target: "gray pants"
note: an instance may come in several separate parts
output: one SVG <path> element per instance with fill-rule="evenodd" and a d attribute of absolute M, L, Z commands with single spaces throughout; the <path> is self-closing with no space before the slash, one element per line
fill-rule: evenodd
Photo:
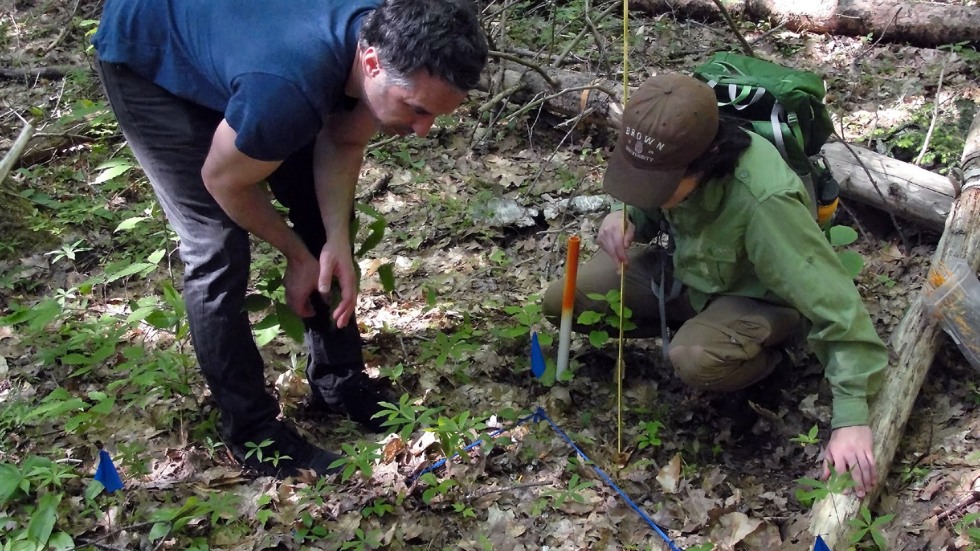
<path fill-rule="evenodd" d="M 244 307 L 250 266 L 250 235 L 227 216 L 205 187 L 200 172 L 223 114 L 179 98 L 138 75 L 124 65 L 97 61 L 96 70 L 126 140 L 150 181 L 168 219 L 180 238 L 180 255 L 185 267 L 183 293 L 197 359 L 222 416 L 222 436 L 235 443 L 244 443 L 276 418 L 280 409 L 275 399 L 265 391 L 264 364 L 252 337 L 250 323 Z M 337 372 L 350 373 L 363 367 L 361 340 L 355 319 L 339 330 L 330 319 L 329 310 L 314 292 L 315 317 L 306 320 L 306 342 L 311 352 L 306 371 L 315 393 L 331 391 L 338 383 Z M 312 143 L 287 159 L 267 180 L 273 193 L 288 210 L 294 229 L 316 257 L 327 240 L 313 186 Z"/>
<path fill-rule="evenodd" d="M 700 313 L 693 310 L 683 289 L 679 296 L 665 303 L 666 325 L 677 332 L 670 341 L 669 356 L 676 374 L 689 386 L 705 390 L 734 391 L 753 384 L 768 376 L 781 356 L 775 348 L 800 329 L 801 315 L 795 310 L 752 298 L 732 296 L 721 296 L 715 299 Z M 638 327 L 626 333 L 627 337 L 655 337 L 661 334 L 660 303 L 651 286 L 661 278 L 661 255 L 665 254 L 662 248 L 651 246 L 632 250 L 625 274 L 624 306 L 632 311 L 632 320 Z M 587 295 L 597 293 L 604 295 L 611 290 L 620 288 L 618 266 L 605 252 L 601 251 L 578 269 L 574 310 L 575 319 L 584 311 L 606 312 L 609 308 L 607 302 L 590 299 Z M 548 286 L 543 301 L 544 314 L 556 325 L 560 323 L 563 281 L 559 279 Z M 672 265 L 667 257 L 665 289 L 672 287 Z M 575 325 L 575 331 L 589 331 L 595 327 Z"/>

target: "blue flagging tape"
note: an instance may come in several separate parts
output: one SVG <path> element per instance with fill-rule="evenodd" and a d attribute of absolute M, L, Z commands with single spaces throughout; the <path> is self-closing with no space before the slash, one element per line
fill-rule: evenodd
<path fill-rule="evenodd" d="M 626 502 L 663 540 L 669 547 L 670 551 L 682 551 L 658 525 L 621 489 L 613 482 L 611 478 L 588 457 L 555 422 L 550 419 L 542 408 L 538 407 L 534 413 L 520 419 L 508 428 L 497 429 L 488 436 L 493 437 L 513 429 L 529 421 L 539 422 L 543 420 L 547 422 L 556 433 L 571 446 L 580 457 L 612 488 L 623 498 Z M 449 458 L 443 458 L 427 468 L 408 478 L 409 484 L 413 483 L 416 479 L 426 473 L 431 472 L 441 467 L 449 460 L 459 456 L 463 452 L 467 451 L 482 444 L 483 440 L 479 439 L 464 448 Z"/>
<path fill-rule="evenodd" d="M 565 440 L 587 464 L 591 466 L 596 473 L 625 500 L 628 505 L 662 538 L 672 551 L 681 551 L 663 530 L 637 505 L 632 500 L 623 490 L 619 488 L 605 472 L 591 461 L 564 432 L 561 428 L 550 419 L 540 406 L 535 413 L 548 422 L 555 432 Z"/>

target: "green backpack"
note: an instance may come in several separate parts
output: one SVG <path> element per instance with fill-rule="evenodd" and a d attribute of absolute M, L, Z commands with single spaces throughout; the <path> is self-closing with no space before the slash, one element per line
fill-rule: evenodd
<path fill-rule="evenodd" d="M 803 179 L 816 207 L 815 217 L 822 226 L 830 225 L 838 204 L 839 186 L 822 162 L 814 158 L 833 132 L 833 123 L 823 100 L 826 92 L 821 78 L 814 73 L 785 67 L 763 60 L 734 53 L 722 52 L 715 55 L 706 63 L 694 69 L 693 76 L 713 87 L 722 114 L 743 120 L 749 129 L 771 141 L 779 150 L 787 164 Z"/>

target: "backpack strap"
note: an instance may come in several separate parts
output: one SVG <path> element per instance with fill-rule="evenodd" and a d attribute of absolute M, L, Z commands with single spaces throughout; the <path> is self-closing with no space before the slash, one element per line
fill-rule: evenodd
<path fill-rule="evenodd" d="M 672 277 L 672 282 L 669 290 L 665 289 L 666 269 L 667 262 L 672 261 L 675 244 L 672 236 L 669 231 L 669 224 L 662 218 L 660 234 L 666 236 L 668 245 L 659 251 L 660 276 L 659 281 L 651 279 L 651 290 L 658 300 L 661 326 L 662 352 L 665 365 L 672 365 L 669 358 L 670 332 L 666 320 L 666 303 L 676 298 L 680 295 L 683 285 L 677 278 Z"/>
<path fill-rule="evenodd" d="M 774 102 L 770 115 L 770 122 L 772 129 L 772 136 L 766 136 L 775 144 L 781 155 L 785 159 L 789 158 L 782 132 L 781 122 L 780 118 L 785 114 L 785 110 L 779 102 Z"/>

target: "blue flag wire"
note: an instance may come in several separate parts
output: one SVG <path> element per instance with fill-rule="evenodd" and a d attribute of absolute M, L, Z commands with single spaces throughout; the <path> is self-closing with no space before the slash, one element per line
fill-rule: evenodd
<path fill-rule="evenodd" d="M 813 551 L 831 551 L 828 545 L 824 541 L 821 536 L 817 535 L 814 546 Z"/>
<path fill-rule="evenodd" d="M 513 429 L 529 421 L 539 422 L 543 420 L 547 422 L 556 433 L 572 447 L 575 451 L 619 496 L 623 498 L 630 507 L 653 529 L 668 546 L 671 551 L 682 551 L 658 525 L 621 489 L 613 482 L 611 478 L 588 458 L 567 435 L 561 428 L 548 417 L 543 408 L 538 407 L 534 413 L 520 419 L 511 426 L 493 431 L 489 436 L 492 437 Z M 409 486 L 424 474 L 431 472 L 443 466 L 447 461 L 460 455 L 460 451 L 450 457 L 441 459 L 418 473 L 407 477 Z M 462 451 L 467 451 L 482 444 L 482 438 L 465 447 Z M 822 551 L 818 548 L 813 551 Z"/>

